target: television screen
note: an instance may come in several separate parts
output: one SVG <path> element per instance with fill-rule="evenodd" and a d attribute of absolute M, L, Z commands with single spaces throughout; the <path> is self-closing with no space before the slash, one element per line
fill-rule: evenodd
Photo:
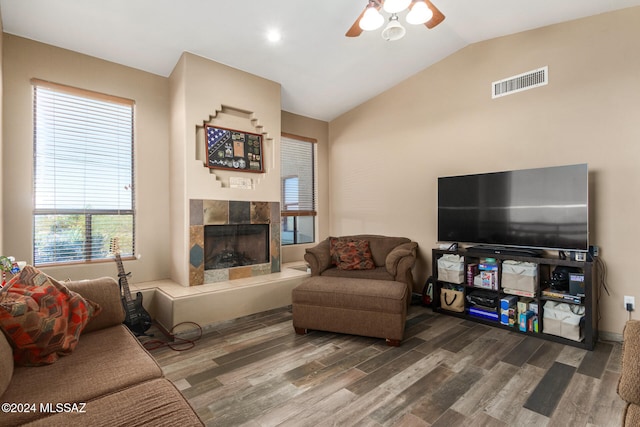
<path fill-rule="evenodd" d="M 588 164 L 573 165 L 448 177 L 439 177 L 438 182 L 438 240 L 442 242 L 473 243 L 511 247 L 588 251 Z"/>

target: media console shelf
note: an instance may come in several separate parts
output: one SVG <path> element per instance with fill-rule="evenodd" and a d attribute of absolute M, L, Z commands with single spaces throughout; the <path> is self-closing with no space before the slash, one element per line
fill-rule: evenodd
<path fill-rule="evenodd" d="M 593 261 L 578 261 L 548 257 L 536 257 L 511 254 L 492 254 L 467 248 L 454 251 L 436 249 L 432 249 L 432 258 L 434 282 L 433 295 L 433 309 L 437 312 L 535 337 L 573 346 L 592 350 L 597 340 L 597 305 L 596 266 Z M 571 268 L 584 283 L 584 289 L 577 295 L 572 295 L 568 292 L 552 291 L 550 287 L 553 272 L 558 266 Z M 531 289 L 523 290 L 515 288 L 509 289 L 503 287 L 503 278 L 508 278 L 513 284 L 513 272 L 522 266 L 513 262 L 526 263 L 528 277 L 522 277 L 527 285 L 531 285 Z M 438 260 L 447 255 L 456 255 L 464 258 L 461 276 L 454 270 L 452 275 L 448 270 L 439 276 Z M 490 300 L 498 302 L 497 319 L 490 309 L 485 308 L 492 303 L 484 305 L 476 305 Z M 464 306 L 452 303 L 452 299 L 456 296 L 463 296 Z M 511 322 L 507 321 L 509 317 L 509 308 L 505 311 L 500 305 L 501 301 L 504 308 L 511 302 L 512 310 Z M 518 302 L 524 310 L 525 317 L 520 317 L 518 310 Z M 446 293 L 448 298 L 442 305 L 441 294 Z M 486 274 L 481 275 L 486 281 L 480 280 L 480 266 Z M 509 277 L 502 277 L 506 268 Z M 451 311 L 457 305 L 459 312 Z M 449 304 L 449 309 L 443 308 Z"/>

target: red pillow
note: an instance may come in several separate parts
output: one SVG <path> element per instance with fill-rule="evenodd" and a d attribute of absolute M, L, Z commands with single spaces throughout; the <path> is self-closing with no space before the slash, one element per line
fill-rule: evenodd
<path fill-rule="evenodd" d="M 343 240 L 341 239 L 332 238 L 330 242 L 330 254 L 334 263 L 338 269 L 345 270 L 363 270 L 374 269 L 375 265 L 369 245 L 368 240 L 348 239 Z"/>
<path fill-rule="evenodd" d="M 62 355 L 69 355 L 77 345 L 80 334 L 88 322 L 101 311 L 100 306 L 88 300 L 31 266 L 26 266 L 19 275 L 13 277 L 0 294 L 0 326 L 14 350 L 14 361 L 16 365 L 27 366 L 36 366 L 53 363 Z"/>

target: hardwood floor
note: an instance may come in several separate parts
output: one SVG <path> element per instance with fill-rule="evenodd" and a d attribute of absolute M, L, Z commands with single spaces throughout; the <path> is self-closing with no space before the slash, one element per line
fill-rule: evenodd
<path fill-rule="evenodd" d="M 294 335 L 289 307 L 225 322 L 208 331 L 192 349 L 180 352 L 164 347 L 150 351 L 166 373 L 192 404 L 204 422 L 210 426 L 498 426 L 620 426 L 624 404 L 615 392 L 620 370 L 621 343 L 599 342 L 592 352 L 435 313 L 425 307 L 411 306 L 401 347 L 388 347 L 383 340 L 315 331 L 303 336 Z"/>

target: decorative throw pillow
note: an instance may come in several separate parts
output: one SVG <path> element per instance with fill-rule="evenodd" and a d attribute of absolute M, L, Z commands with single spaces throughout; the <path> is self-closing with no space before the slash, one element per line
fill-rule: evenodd
<path fill-rule="evenodd" d="M 369 245 L 369 241 L 353 239 L 346 240 L 336 239 L 332 238 L 330 246 L 330 252 L 334 263 L 338 269 L 345 270 L 363 270 L 374 269 L 375 265 Z"/>
<path fill-rule="evenodd" d="M 14 363 L 21 366 L 36 366 L 53 363 L 62 355 L 70 354 L 77 345 L 80 334 L 88 322 L 101 311 L 100 306 L 88 300 L 31 266 L 26 266 L 19 275 L 14 276 L 0 294 L 0 326 L 14 350 Z"/>

